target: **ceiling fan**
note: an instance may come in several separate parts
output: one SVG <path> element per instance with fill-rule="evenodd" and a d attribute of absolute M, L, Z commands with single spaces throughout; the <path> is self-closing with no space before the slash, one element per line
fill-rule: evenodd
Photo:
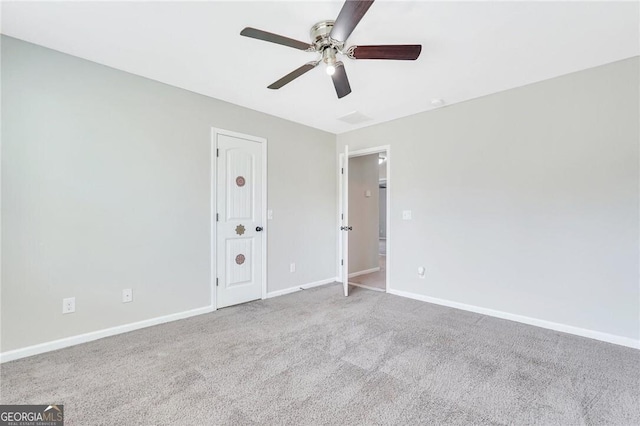
<path fill-rule="evenodd" d="M 311 44 L 250 27 L 242 29 L 240 35 L 279 44 L 308 52 L 316 52 L 321 55 L 321 59 L 307 63 L 281 78 L 267 87 L 271 89 L 279 89 L 317 66 L 321 62 L 326 63 L 326 71 L 332 78 L 338 99 L 350 94 L 351 90 L 343 62 L 338 59 L 338 55 L 343 55 L 351 59 L 416 60 L 421 52 L 421 45 L 374 45 L 362 46 L 354 45 L 344 49 L 346 40 L 350 35 L 371 6 L 374 0 L 347 0 L 343 6 L 336 20 L 327 20 L 316 23 L 310 30 Z"/>

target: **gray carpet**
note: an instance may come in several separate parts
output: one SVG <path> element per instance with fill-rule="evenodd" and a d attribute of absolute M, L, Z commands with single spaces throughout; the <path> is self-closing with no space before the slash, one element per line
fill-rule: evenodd
<path fill-rule="evenodd" d="M 347 299 L 336 284 L 224 309 L 218 312 L 141 330 L 5 364 L 1 368 L 1 403 L 65 403 L 66 425 L 133 425 L 284 424 L 301 425 L 324 424 L 527 424 L 572 425 L 589 424 L 640 425 L 640 351 L 363 289 L 355 288 Z"/>

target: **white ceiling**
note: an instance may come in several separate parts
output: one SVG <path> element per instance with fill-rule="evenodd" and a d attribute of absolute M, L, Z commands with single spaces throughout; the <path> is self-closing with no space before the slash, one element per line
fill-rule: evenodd
<path fill-rule="evenodd" d="M 423 44 L 422 55 L 417 61 L 354 61 L 344 58 L 353 93 L 342 99 L 337 99 L 331 80 L 320 66 L 279 90 L 268 90 L 266 86 L 303 64 L 316 58 L 315 54 L 240 36 L 243 27 L 250 26 L 304 41 L 309 41 L 308 30 L 317 21 L 336 18 L 343 2 L 238 1 L 222 2 L 2 2 L 2 32 L 8 35 L 162 82 L 331 132 L 338 133 L 431 109 L 432 98 L 443 98 L 448 105 L 572 72 L 639 55 L 639 4 L 635 2 L 413 2 L 376 1 L 351 36 L 347 44 Z M 349 124 L 336 119 L 356 110 L 372 119 L 364 123 Z"/>

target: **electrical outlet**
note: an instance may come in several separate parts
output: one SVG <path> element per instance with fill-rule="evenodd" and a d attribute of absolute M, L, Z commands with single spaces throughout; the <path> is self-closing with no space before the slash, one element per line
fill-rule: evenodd
<path fill-rule="evenodd" d="M 426 271 L 425 267 L 421 267 L 423 266 L 419 267 L 418 268 L 418 277 L 422 279 L 426 278 L 425 277 Z"/>
<path fill-rule="evenodd" d="M 64 314 L 73 313 L 75 312 L 75 297 L 70 297 L 72 298 L 64 298 L 63 301 L 62 313 Z"/>
<path fill-rule="evenodd" d="M 402 211 L 402 219 L 405 220 L 411 220 L 412 218 L 412 211 L 410 210 L 404 210 L 406 211 Z"/>
<path fill-rule="evenodd" d="M 296 271 L 296 267 L 295 263 L 291 263 L 290 266 L 290 273 L 294 273 Z"/>
<path fill-rule="evenodd" d="M 124 289 L 122 292 L 122 301 L 123 303 L 127 303 L 132 301 L 132 289 Z"/>

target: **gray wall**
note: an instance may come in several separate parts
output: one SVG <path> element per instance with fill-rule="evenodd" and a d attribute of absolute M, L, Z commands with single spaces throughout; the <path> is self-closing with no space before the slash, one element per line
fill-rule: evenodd
<path fill-rule="evenodd" d="M 352 150 L 391 144 L 391 272 L 390 285 L 395 289 L 636 339 L 640 338 L 639 279 L 639 62 L 637 57 L 340 135 L 336 149 L 341 153 L 345 144 Z M 412 210 L 413 221 L 402 221 L 402 210 Z M 426 279 L 418 279 L 417 267 L 426 266 Z"/>
<path fill-rule="evenodd" d="M 335 277 L 336 202 L 335 189 L 335 136 L 327 133 L 116 70 L 7 37 L 2 37 L 2 351 L 206 306 L 210 300 L 210 263 L 215 257 L 210 250 L 210 134 L 212 126 L 268 138 L 268 207 L 274 211 L 274 219 L 268 222 L 268 292 Z M 76 314 L 61 315 L 62 297 L 76 296 Z M 134 302 L 121 304 L 121 289 L 134 288 Z M 289 273 L 289 263 L 296 262 L 296 273 Z"/>
<path fill-rule="evenodd" d="M 349 233 L 349 273 L 355 273 L 379 267 L 378 242 L 379 201 L 378 166 L 378 154 L 373 154 L 355 157 L 349 159 L 349 225 L 354 228 Z M 366 191 L 370 191 L 370 197 L 365 196 Z"/>

